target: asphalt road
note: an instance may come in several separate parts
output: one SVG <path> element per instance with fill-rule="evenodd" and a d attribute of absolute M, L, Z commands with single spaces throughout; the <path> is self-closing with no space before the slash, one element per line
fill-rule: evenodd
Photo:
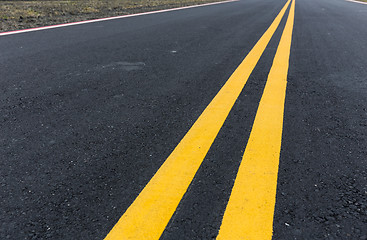
<path fill-rule="evenodd" d="M 242 0 L 236 2 L 135 17 L 4 36 L 0 36 L 0 239 L 104 239 L 133 202 L 274 20 L 287 1 Z M 296 0 L 294 22 L 285 103 L 283 128 L 273 225 L 274 239 L 367 239 L 367 5 L 341 0 Z M 234 105 L 209 151 L 164 231 L 160 239 L 213 239 L 217 236 L 267 79 L 287 19 L 284 17 Z"/>

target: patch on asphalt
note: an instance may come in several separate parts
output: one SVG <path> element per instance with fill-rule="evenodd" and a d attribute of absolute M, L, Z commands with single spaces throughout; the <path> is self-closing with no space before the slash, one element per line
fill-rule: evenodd
<path fill-rule="evenodd" d="M 142 70 L 145 65 L 145 63 L 141 62 L 125 62 L 121 61 L 123 62 L 114 62 L 106 65 L 102 65 L 97 68 L 99 69 L 103 69 L 116 70 L 131 71 Z"/>

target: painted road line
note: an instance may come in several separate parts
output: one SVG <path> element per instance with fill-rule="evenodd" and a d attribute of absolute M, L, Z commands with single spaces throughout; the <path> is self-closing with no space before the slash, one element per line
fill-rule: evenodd
<path fill-rule="evenodd" d="M 235 182 L 228 204 L 226 208 L 218 236 L 217 240 L 234 240 L 238 239 L 255 240 L 270 240 L 272 237 L 272 228 L 275 203 L 277 180 L 282 133 L 284 108 L 291 42 L 294 20 L 295 0 L 293 0 L 285 27 L 278 47 L 258 109 L 247 145 Z"/>
<path fill-rule="evenodd" d="M 107 236 L 106 240 L 125 239 L 159 239 L 180 201 L 190 184 L 215 138 L 223 124 L 236 100 L 241 92 L 247 80 L 265 49 L 278 26 L 289 4 L 290 0 L 288 1 L 275 19 L 271 25 L 218 93 L 184 137 L 157 172 Z"/>
<path fill-rule="evenodd" d="M 364 2 L 352 0 L 347 0 L 345 1 L 356 3 L 363 4 L 367 5 L 367 2 Z"/>
<path fill-rule="evenodd" d="M 40 27 L 27 29 L 12 31 L 0 33 L 0 36 L 11 35 L 21 33 L 31 32 L 49 29 L 72 26 L 77 25 L 99 22 L 118 19 L 133 17 L 145 15 L 161 13 L 180 10 L 188 9 L 193 8 L 207 6 L 220 4 L 240 1 L 238 0 L 225 0 L 227 1 L 222 1 L 218 2 L 202 4 L 194 5 L 190 6 L 182 7 L 167 9 L 160 10 L 133 14 L 118 16 L 104 18 L 89 20 L 82 21 L 69 23 L 55 25 Z"/>

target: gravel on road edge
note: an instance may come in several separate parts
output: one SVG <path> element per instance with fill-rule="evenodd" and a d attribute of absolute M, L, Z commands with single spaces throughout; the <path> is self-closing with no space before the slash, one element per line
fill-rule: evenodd
<path fill-rule="evenodd" d="M 113 0 L 63 1 L 58 0 L 44 1 L 0 1 L 0 32 L 31 28 L 86 20 L 131 14 L 166 9 L 222 1 L 224 0 Z"/>

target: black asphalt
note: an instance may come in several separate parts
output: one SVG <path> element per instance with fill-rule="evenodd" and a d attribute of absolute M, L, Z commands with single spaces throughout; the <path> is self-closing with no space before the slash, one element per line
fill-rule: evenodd
<path fill-rule="evenodd" d="M 262 0 L 242 0 L 237 2 L 170 12 L 19 34 L 0 37 L 0 239 L 103 239 L 165 160 L 274 19 L 286 1 Z M 287 88 L 282 146 L 274 221 L 274 239 L 367 239 L 367 5 L 337 0 L 297 0 Z M 250 131 L 271 64 L 285 23 L 284 18 L 233 108 L 198 172 L 163 234 L 161 239 L 212 239 L 216 237 Z"/>

